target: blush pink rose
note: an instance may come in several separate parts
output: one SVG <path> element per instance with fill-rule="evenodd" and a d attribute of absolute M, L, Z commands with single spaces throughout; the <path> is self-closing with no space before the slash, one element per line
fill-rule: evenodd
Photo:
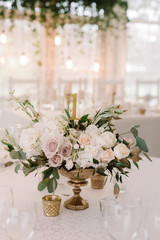
<path fill-rule="evenodd" d="M 108 162 L 114 159 L 115 158 L 113 150 L 111 148 L 105 151 L 102 151 L 100 155 L 100 161 L 103 162 Z"/>
<path fill-rule="evenodd" d="M 42 149 L 44 152 L 47 158 L 50 158 L 55 155 L 58 150 L 59 146 L 59 142 L 57 138 L 53 137 L 50 137 L 45 140 L 44 141 L 42 144 Z"/>
<path fill-rule="evenodd" d="M 61 151 L 61 155 L 65 158 L 71 157 L 70 156 L 72 152 L 72 144 L 69 142 L 67 142 L 62 146 Z"/>
<path fill-rule="evenodd" d="M 86 135 L 88 134 L 82 133 L 81 134 L 79 138 L 79 143 L 82 145 L 89 145 L 90 143 L 90 139 L 91 141 L 90 136 Z"/>
<path fill-rule="evenodd" d="M 61 165 L 62 161 L 62 159 L 61 155 L 57 154 L 56 154 L 50 158 L 49 161 L 49 165 L 53 167 L 57 167 Z"/>

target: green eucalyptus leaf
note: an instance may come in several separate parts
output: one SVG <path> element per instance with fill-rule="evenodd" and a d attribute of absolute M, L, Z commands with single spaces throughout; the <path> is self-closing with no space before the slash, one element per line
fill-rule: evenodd
<path fill-rule="evenodd" d="M 57 185 L 57 181 L 54 177 L 53 179 L 53 191 L 54 193 L 56 189 L 58 184 Z"/>
<path fill-rule="evenodd" d="M 45 179 L 49 177 L 50 177 L 50 176 L 53 172 L 53 167 L 48 168 L 47 170 L 45 170 L 43 179 Z"/>
<path fill-rule="evenodd" d="M 19 152 L 19 155 L 21 160 L 25 160 L 26 158 L 26 153 L 21 150 L 17 151 Z"/>
<path fill-rule="evenodd" d="M 137 145 L 142 151 L 147 152 L 149 151 L 146 143 L 145 140 L 144 140 L 141 138 L 137 136 L 136 139 L 136 143 Z"/>
<path fill-rule="evenodd" d="M 20 159 L 20 155 L 18 151 L 14 151 L 14 150 L 10 152 L 10 155 L 12 159 Z"/>
<path fill-rule="evenodd" d="M 53 178 L 51 178 L 48 182 L 47 189 L 49 193 L 53 193 Z"/>
<path fill-rule="evenodd" d="M 45 179 L 46 180 L 42 180 L 38 185 L 38 189 L 39 191 L 43 191 L 47 186 L 48 185 L 48 181 Z"/>
<path fill-rule="evenodd" d="M 21 164 L 17 164 L 15 167 L 15 171 L 17 174 L 20 168 Z"/>
<path fill-rule="evenodd" d="M 52 173 L 55 179 L 59 179 L 59 174 L 57 169 L 55 168 L 54 167 Z"/>
<path fill-rule="evenodd" d="M 131 132 L 135 138 L 138 136 L 138 130 L 134 127 L 132 127 L 130 131 L 131 131 Z"/>

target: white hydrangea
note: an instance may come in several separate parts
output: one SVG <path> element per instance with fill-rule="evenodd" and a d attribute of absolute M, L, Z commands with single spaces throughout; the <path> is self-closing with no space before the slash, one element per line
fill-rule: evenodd
<path fill-rule="evenodd" d="M 23 150 L 26 153 L 27 157 L 28 158 L 29 158 L 34 155 L 37 155 L 41 153 L 40 139 L 39 132 L 34 128 L 26 128 L 28 129 L 23 129 L 23 131 L 21 133 L 19 141 L 19 145 Z"/>

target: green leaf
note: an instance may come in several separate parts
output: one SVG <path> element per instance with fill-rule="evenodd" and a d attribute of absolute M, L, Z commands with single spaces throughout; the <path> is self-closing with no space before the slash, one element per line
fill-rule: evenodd
<path fill-rule="evenodd" d="M 117 166 L 124 167 L 128 167 L 128 164 L 127 164 L 123 162 L 118 162 L 114 164 Z"/>
<path fill-rule="evenodd" d="M 147 155 L 144 151 L 143 153 L 148 160 L 152 162 L 151 158 L 148 156 L 148 153 Z"/>
<path fill-rule="evenodd" d="M 80 177 L 79 171 L 77 174 L 77 179 L 80 181 L 84 180 Z"/>
<path fill-rule="evenodd" d="M 10 153 L 12 150 L 14 150 L 14 147 L 10 144 L 8 143 L 4 140 L 2 140 L 1 143 L 7 146 Z"/>
<path fill-rule="evenodd" d="M 130 130 L 134 137 L 136 138 L 138 135 L 138 130 L 134 127 L 132 128 L 130 129 L 132 130 Z"/>
<path fill-rule="evenodd" d="M 48 181 L 45 179 L 46 180 L 42 180 L 38 185 L 38 189 L 39 191 L 43 191 L 47 186 L 48 185 Z"/>
<path fill-rule="evenodd" d="M 20 168 L 21 164 L 17 164 L 15 167 L 15 171 L 17 174 Z"/>
<path fill-rule="evenodd" d="M 57 169 L 55 168 L 53 168 L 53 173 L 52 173 L 55 179 L 59 179 L 59 174 Z"/>
<path fill-rule="evenodd" d="M 14 150 L 10 152 L 10 155 L 12 159 L 20 159 L 20 156 L 18 151 L 14 151 Z"/>
<path fill-rule="evenodd" d="M 29 173 L 33 172 L 36 168 L 37 167 L 31 167 L 28 165 L 22 162 L 23 166 L 23 172 L 26 177 L 27 175 L 28 177 Z"/>
<path fill-rule="evenodd" d="M 9 161 L 10 162 L 5 163 L 5 167 L 9 167 L 9 166 L 13 165 L 13 162 Z"/>
<path fill-rule="evenodd" d="M 139 167 L 137 163 L 138 162 L 133 162 L 134 164 L 137 168 L 138 170 L 139 168 Z"/>
<path fill-rule="evenodd" d="M 119 173 L 117 172 L 115 176 L 115 177 L 118 183 L 119 179 Z"/>
<path fill-rule="evenodd" d="M 69 113 L 65 108 L 65 112 L 68 118 L 71 118 Z"/>
<path fill-rule="evenodd" d="M 53 193 L 53 178 L 51 178 L 48 182 L 47 188 L 49 193 Z"/>
<path fill-rule="evenodd" d="M 146 143 L 145 140 L 144 140 L 141 138 L 137 136 L 136 139 L 136 143 L 137 145 L 142 151 L 147 152 L 149 151 Z"/>
<path fill-rule="evenodd" d="M 99 161 L 93 158 L 93 163 L 95 164 L 99 164 Z"/>
<path fill-rule="evenodd" d="M 50 177 L 50 176 L 53 172 L 53 167 L 51 167 L 49 168 L 43 172 L 44 174 L 43 180 L 44 179 L 45 179 L 49 177 Z"/>
<path fill-rule="evenodd" d="M 120 188 L 118 184 L 116 183 L 115 182 L 114 189 L 114 194 L 116 197 L 117 198 L 119 194 L 120 190 Z"/>
<path fill-rule="evenodd" d="M 19 155 L 21 160 L 25 160 L 26 158 L 26 153 L 21 150 L 19 150 Z"/>
<path fill-rule="evenodd" d="M 26 155 L 22 150 L 16 151 L 14 151 L 14 150 L 10 152 L 10 155 L 12 159 L 16 159 L 25 160 L 26 159 Z"/>
<path fill-rule="evenodd" d="M 105 174 L 105 169 L 103 168 L 98 168 L 97 171 L 97 173 L 103 176 L 107 176 L 109 175 Z"/>
<path fill-rule="evenodd" d="M 140 125 L 136 125 L 133 127 L 138 128 L 140 127 Z"/>
<path fill-rule="evenodd" d="M 82 116 L 78 123 L 80 124 L 87 121 L 88 115 L 90 114 L 85 114 L 87 115 Z"/>
<path fill-rule="evenodd" d="M 58 184 L 57 185 L 57 181 L 54 177 L 53 179 L 53 191 L 54 193 L 56 189 Z"/>

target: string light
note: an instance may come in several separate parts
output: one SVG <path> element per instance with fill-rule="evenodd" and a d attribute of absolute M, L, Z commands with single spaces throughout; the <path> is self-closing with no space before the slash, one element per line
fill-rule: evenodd
<path fill-rule="evenodd" d="M 97 71 L 98 73 L 100 69 L 100 65 L 98 61 L 95 61 L 93 65 L 93 71 L 97 73 Z"/>
<path fill-rule="evenodd" d="M 61 38 L 59 34 L 57 33 L 55 37 L 55 45 L 57 46 L 61 45 Z"/>
<path fill-rule="evenodd" d="M 7 37 L 5 31 L 2 31 L 0 37 L 0 41 L 3 45 L 4 44 L 7 42 Z"/>
<path fill-rule="evenodd" d="M 28 59 L 25 54 L 26 53 L 22 53 L 20 57 L 20 65 L 24 66 L 27 65 L 28 61 Z"/>
<path fill-rule="evenodd" d="M 71 59 L 69 57 L 66 62 L 66 68 L 70 70 L 71 69 L 73 68 L 73 64 Z"/>

